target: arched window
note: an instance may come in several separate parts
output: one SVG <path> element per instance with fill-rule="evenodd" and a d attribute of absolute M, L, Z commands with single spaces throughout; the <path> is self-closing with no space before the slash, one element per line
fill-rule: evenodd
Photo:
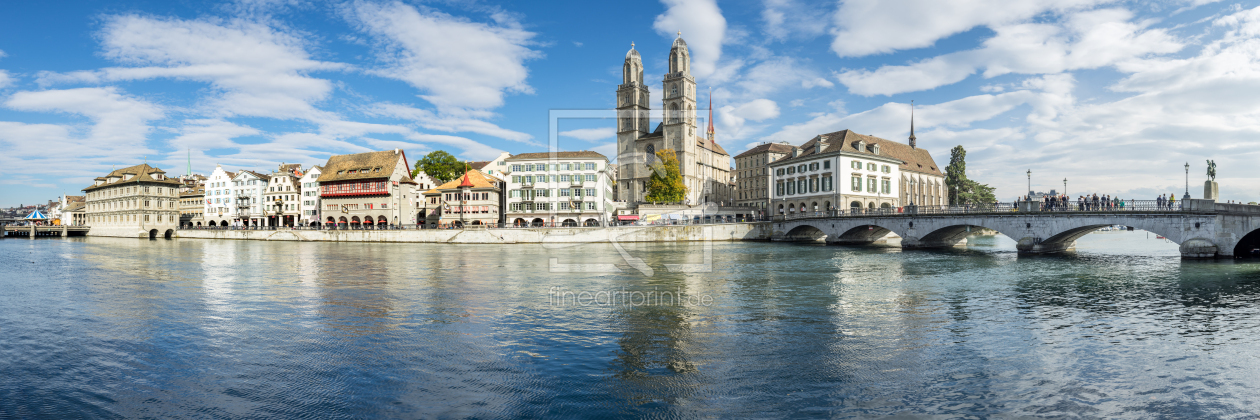
<path fill-rule="evenodd" d="M 680 107 L 676 104 L 671 104 L 669 110 L 670 116 L 669 114 L 669 119 L 671 123 L 675 123 L 679 122 L 680 118 Z"/>
<path fill-rule="evenodd" d="M 646 146 L 645 152 L 646 154 L 645 163 L 651 164 L 654 160 L 656 151 L 654 145 L 650 144 Z"/>

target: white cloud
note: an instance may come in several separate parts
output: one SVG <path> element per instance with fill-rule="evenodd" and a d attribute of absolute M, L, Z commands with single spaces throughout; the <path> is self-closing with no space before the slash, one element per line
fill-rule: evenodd
<path fill-rule="evenodd" d="M 615 128 L 611 127 L 602 127 L 600 128 L 589 128 L 572 130 L 559 132 L 558 135 L 587 141 L 594 141 L 608 139 L 616 136 Z"/>
<path fill-rule="evenodd" d="M 777 118 L 780 114 L 780 110 L 776 102 L 766 99 L 757 99 L 735 106 L 724 106 L 716 110 L 716 118 L 721 129 L 722 138 L 728 140 L 737 140 L 745 138 L 752 133 L 762 129 L 766 126 L 750 126 L 746 125 L 748 121 L 757 122 Z"/>
<path fill-rule="evenodd" d="M 1046 12 L 1066 12 L 1101 3 L 1108 0 L 981 0 L 962 2 L 927 0 L 849 0 L 843 2 L 833 16 L 834 24 L 832 50 L 842 57 L 852 57 L 891 52 L 903 49 L 929 47 L 942 38 L 980 26 L 997 26 L 1027 20 Z"/>
<path fill-rule="evenodd" d="M 1011 73 L 1038 74 L 1121 65 L 1150 54 L 1165 54 L 1178 51 L 1184 46 L 1164 29 L 1147 29 L 1148 22 L 1132 23 L 1132 12 L 1119 9 L 1105 9 L 1074 13 L 1056 24 L 1044 23 L 1022 23 L 994 27 L 997 35 L 985 41 L 981 48 L 945 54 L 907 65 L 885 65 L 874 71 L 852 70 L 837 74 L 837 78 L 853 93 L 866 96 L 886 95 L 930 89 L 962 81 L 983 67 L 985 78 Z"/>
<path fill-rule="evenodd" d="M 532 135 L 504 128 L 489 122 L 472 118 L 446 114 L 438 114 L 431 111 L 399 104 L 387 103 L 376 103 L 365 111 L 371 115 L 386 116 L 414 121 L 422 127 L 427 129 L 448 132 L 468 132 L 481 134 L 536 146 L 543 146 L 532 140 Z"/>
<path fill-rule="evenodd" d="M 692 59 L 692 74 L 699 78 L 705 78 L 715 73 L 722 51 L 722 45 L 727 34 L 727 22 L 714 0 L 661 0 L 668 10 L 656 17 L 653 26 L 657 33 L 672 40 L 680 30 L 687 43 Z"/>
<path fill-rule="evenodd" d="M 539 57 L 539 53 L 529 48 L 534 34 L 524 30 L 516 23 L 499 14 L 494 24 L 474 22 L 425 8 L 418 8 L 396 2 L 383 4 L 360 2 L 349 7 L 348 16 L 360 29 L 372 35 L 378 45 L 377 58 L 385 63 L 385 67 L 368 71 L 373 74 L 403 81 L 422 91 L 421 97 L 435 105 L 443 112 L 453 109 L 488 109 L 502 106 L 505 92 L 531 93 L 532 89 L 525 81 L 529 71 L 524 64 L 527 59 Z"/>
<path fill-rule="evenodd" d="M 170 144 L 180 150 L 195 148 L 200 150 L 230 148 L 240 147 L 231 140 L 238 137 L 261 135 L 261 131 L 251 127 L 236 124 L 219 119 L 195 119 L 184 121 L 184 125 L 180 129 L 180 135 L 169 141 Z"/>
<path fill-rule="evenodd" d="M 112 81 L 169 78 L 207 82 L 219 90 L 219 95 L 204 106 L 206 114 L 222 116 L 240 115 L 289 119 L 330 118 L 330 113 L 318 110 L 311 104 L 326 98 L 332 89 L 331 82 L 306 75 L 313 71 L 345 69 L 346 65 L 312 60 L 304 49 L 305 43 L 299 38 L 261 24 L 239 20 L 227 21 L 165 19 L 132 15 L 108 17 L 101 34 L 105 57 L 134 66 L 65 73 L 42 73 L 40 79 L 43 84 L 71 82 L 99 83 Z"/>
<path fill-rule="evenodd" d="M 5 106 L 14 110 L 44 112 L 61 112 L 85 116 L 94 122 L 89 139 L 96 143 L 121 144 L 132 144 L 144 138 L 149 130 L 148 122 L 162 117 L 163 113 L 161 108 L 146 101 L 121 94 L 117 88 L 84 88 L 61 90 L 27 91 L 15 93 L 5 102 Z"/>
<path fill-rule="evenodd" d="M 14 83 L 14 79 L 4 70 L 0 70 L 0 89 L 10 86 Z"/>
<path fill-rule="evenodd" d="M 793 0 L 763 0 L 763 10 L 761 16 L 765 26 L 765 32 L 773 39 L 782 41 L 794 37 L 812 38 L 824 34 L 827 27 L 827 21 L 818 17 L 828 15 L 818 4 Z"/>

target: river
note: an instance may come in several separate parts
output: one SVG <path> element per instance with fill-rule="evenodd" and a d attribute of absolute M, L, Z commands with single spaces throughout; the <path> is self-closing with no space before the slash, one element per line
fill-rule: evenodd
<path fill-rule="evenodd" d="M 659 243 L 556 245 L 468 245 L 71 238 L 0 240 L 0 418 L 60 417 L 253 418 L 786 417 L 882 417 L 1256 418 L 1260 404 L 1260 264 L 1244 261 L 1181 261 L 1175 245 L 1141 231 L 1088 234 L 1073 253 L 1020 258 L 1007 237 L 973 237 L 967 248 L 907 252 L 893 247 L 847 247 L 776 243 Z"/>

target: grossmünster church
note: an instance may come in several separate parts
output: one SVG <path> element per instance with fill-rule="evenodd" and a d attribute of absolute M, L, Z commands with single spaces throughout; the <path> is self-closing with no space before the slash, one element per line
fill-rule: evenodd
<path fill-rule="evenodd" d="M 712 113 L 711 102 L 706 132 L 702 134 L 697 130 L 697 94 L 696 83 L 690 72 L 690 53 L 680 33 L 669 52 L 668 71 L 663 78 L 663 120 L 653 128 L 650 124 L 649 89 L 645 82 L 642 58 L 632 45 L 625 58 L 623 69 L 623 83 L 617 88 L 618 136 L 618 200 L 628 202 L 632 205 L 643 202 L 646 195 L 656 151 L 670 149 L 676 151 L 681 173 L 688 190 L 686 204 L 725 203 L 729 205 L 731 200 L 730 171 L 730 156 L 717 142 L 711 119 Z"/>

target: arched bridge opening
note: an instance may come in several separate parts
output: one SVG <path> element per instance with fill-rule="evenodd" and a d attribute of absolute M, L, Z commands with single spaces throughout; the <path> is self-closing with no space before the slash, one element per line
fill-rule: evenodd
<path fill-rule="evenodd" d="M 1260 229 L 1249 232 L 1238 241 L 1233 250 L 1233 256 L 1236 258 L 1260 258 Z"/>
<path fill-rule="evenodd" d="M 845 245 L 865 245 L 874 243 L 884 238 L 893 231 L 887 228 L 880 226 L 871 224 L 857 226 L 849 229 L 835 238 L 831 238 L 827 241 L 832 244 Z"/>
<path fill-rule="evenodd" d="M 783 235 L 780 241 L 789 242 L 826 242 L 827 234 L 820 229 L 816 227 L 808 225 L 802 225 L 791 229 Z"/>

